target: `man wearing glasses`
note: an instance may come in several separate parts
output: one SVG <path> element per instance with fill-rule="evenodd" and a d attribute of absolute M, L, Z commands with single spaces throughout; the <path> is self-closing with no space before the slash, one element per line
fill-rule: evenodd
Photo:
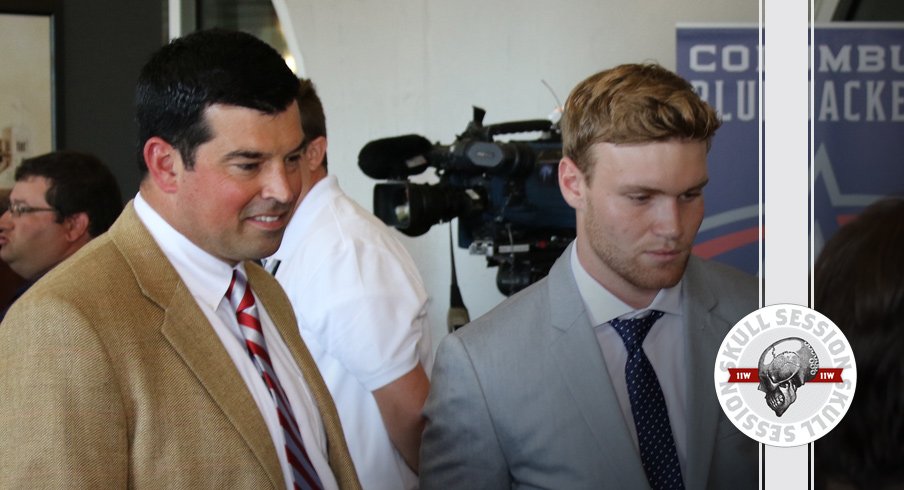
<path fill-rule="evenodd" d="M 24 160 L 15 173 L 16 182 L 9 195 L 9 204 L 0 217 L 0 258 L 17 274 L 26 280 L 26 288 L 58 264 L 73 254 L 91 240 L 107 230 L 122 210 L 122 199 L 116 180 L 108 168 L 96 156 L 70 151 L 59 151 Z"/>

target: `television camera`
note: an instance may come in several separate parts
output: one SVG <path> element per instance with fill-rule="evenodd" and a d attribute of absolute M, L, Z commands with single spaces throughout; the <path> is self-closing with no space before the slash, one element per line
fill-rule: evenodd
<path fill-rule="evenodd" d="M 565 203 L 558 186 L 557 167 L 562 154 L 561 136 L 557 125 L 548 120 L 529 120 L 483 125 L 485 110 L 475 107 L 473 119 L 451 145 L 433 144 L 422 136 L 411 134 L 368 142 L 359 153 L 359 167 L 368 177 L 387 181 L 374 186 L 374 214 L 387 224 L 410 236 L 421 236 L 435 224 L 458 218 L 458 246 L 469 249 L 471 255 L 484 255 L 489 266 L 498 266 L 497 287 L 503 294 L 510 295 L 545 276 L 555 260 L 575 236 L 575 211 Z M 407 177 L 424 172 L 429 167 L 434 168 L 440 182 L 434 184 L 412 183 Z M 497 136 L 538 131 L 541 137 L 528 141 L 496 141 Z"/>

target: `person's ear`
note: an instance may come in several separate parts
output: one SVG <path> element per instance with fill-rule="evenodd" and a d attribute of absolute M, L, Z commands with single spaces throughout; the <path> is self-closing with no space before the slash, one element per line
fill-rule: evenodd
<path fill-rule="evenodd" d="M 148 169 L 149 177 L 158 188 L 165 193 L 173 193 L 178 187 L 178 177 L 179 173 L 184 167 L 182 159 L 178 150 L 166 141 L 159 137 L 154 136 L 148 139 L 145 143 L 143 150 L 143 154 L 144 160 Z"/>
<path fill-rule="evenodd" d="M 78 212 L 63 219 L 64 235 L 67 241 L 71 243 L 79 240 L 89 234 L 89 227 L 90 221 L 86 212 Z"/>
<path fill-rule="evenodd" d="M 324 136 L 320 136 L 307 143 L 304 152 L 304 163 L 309 171 L 313 172 L 321 166 L 325 157 L 327 149 L 327 138 Z"/>
<path fill-rule="evenodd" d="M 566 202 L 574 209 L 583 209 L 585 205 L 586 197 L 588 190 L 588 184 L 584 175 L 573 160 L 568 157 L 563 157 L 560 161 L 558 169 L 558 177 L 560 190 Z"/>

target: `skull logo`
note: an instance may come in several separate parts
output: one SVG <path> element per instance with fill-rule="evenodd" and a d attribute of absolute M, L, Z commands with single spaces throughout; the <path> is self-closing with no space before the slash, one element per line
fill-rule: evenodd
<path fill-rule="evenodd" d="M 809 343 L 800 338 L 793 337 L 780 340 L 769 346 L 761 355 L 759 361 L 759 390 L 766 393 L 765 398 L 767 405 L 780 417 L 797 398 L 796 391 L 808 381 L 814 378 L 819 368 L 819 361 L 815 351 Z"/>

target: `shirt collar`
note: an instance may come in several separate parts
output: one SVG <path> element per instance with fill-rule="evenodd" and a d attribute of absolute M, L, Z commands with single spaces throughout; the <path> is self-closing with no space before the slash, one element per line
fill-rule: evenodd
<path fill-rule="evenodd" d="M 191 293 L 201 304 L 216 310 L 220 302 L 224 298 L 232 278 L 232 270 L 237 269 L 244 273 L 244 266 L 241 262 L 234 267 L 203 250 L 174 228 L 155 210 L 145 201 L 139 191 L 134 200 L 134 208 L 139 218 L 148 230 Z"/>
<path fill-rule="evenodd" d="M 657 310 L 669 314 L 682 315 L 681 302 L 683 279 L 676 285 L 659 291 L 649 306 L 639 309 L 635 309 L 620 300 L 594 279 L 584 268 L 578 259 L 576 250 L 578 245 L 575 241 L 571 251 L 570 259 L 573 272 L 579 292 L 583 301 L 592 325 L 600 325 L 615 318 L 645 316 L 649 310 Z"/>

